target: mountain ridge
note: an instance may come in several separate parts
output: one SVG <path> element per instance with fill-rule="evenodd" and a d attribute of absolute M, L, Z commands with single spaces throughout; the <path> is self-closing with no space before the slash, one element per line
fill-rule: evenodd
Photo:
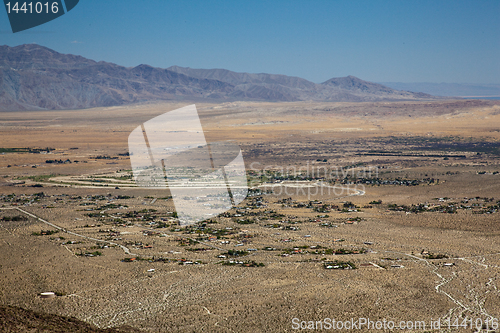
<path fill-rule="evenodd" d="M 444 82 L 440 83 L 420 82 L 408 82 L 404 83 L 400 82 L 383 82 L 379 83 L 395 89 L 410 90 L 416 90 L 437 96 L 447 96 L 470 97 L 500 97 L 500 84 L 485 84 L 463 83 L 448 83 Z"/>
<path fill-rule="evenodd" d="M 343 78 L 333 78 L 322 83 L 314 83 L 302 78 L 278 74 L 234 72 L 226 69 L 195 69 L 187 67 L 173 66 L 164 69 L 144 64 L 133 67 L 125 67 L 110 62 L 96 61 L 77 55 L 59 53 L 46 47 L 35 44 L 25 44 L 14 47 L 4 45 L 0 46 L 0 111 L 10 111 L 52 109 L 79 109 L 103 106 L 112 106 L 158 100 L 193 101 L 269 101 L 273 102 L 290 101 L 344 101 L 348 102 L 435 99 L 432 95 L 397 90 L 351 76 Z"/>

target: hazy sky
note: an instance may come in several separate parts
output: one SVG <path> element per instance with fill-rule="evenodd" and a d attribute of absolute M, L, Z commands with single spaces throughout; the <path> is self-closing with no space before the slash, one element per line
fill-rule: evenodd
<path fill-rule="evenodd" d="M 242 72 L 283 74 L 302 77 L 315 82 L 322 82 L 333 77 L 352 75 L 371 81 L 482 83 L 500 83 L 500 1 L 442 1 L 438 0 L 426 1 L 278 1 L 274 0 L 258 1 L 235 0 L 231 1 L 103 0 L 82 0 L 74 9 L 56 20 L 23 32 L 12 34 L 5 9 L 0 8 L 0 45 L 13 46 L 26 43 L 37 43 L 63 53 L 77 54 L 95 60 L 104 60 L 126 66 L 145 64 L 163 68 L 175 65 L 197 68 L 222 68 Z"/>

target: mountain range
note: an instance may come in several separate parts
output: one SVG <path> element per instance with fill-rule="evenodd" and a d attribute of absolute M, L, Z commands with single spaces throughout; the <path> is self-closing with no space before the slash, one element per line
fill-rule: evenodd
<path fill-rule="evenodd" d="M 456 83 L 433 83 L 417 82 L 413 83 L 391 82 L 381 82 L 381 84 L 388 86 L 394 89 L 410 90 L 415 91 L 419 91 L 439 96 L 449 96 L 472 97 L 486 97 L 484 98 L 500 97 L 500 84 L 478 84 Z"/>
<path fill-rule="evenodd" d="M 196 69 L 174 66 L 164 69 L 142 64 L 135 67 L 125 67 L 103 61 L 97 62 L 77 55 L 63 54 L 36 44 L 25 44 L 16 47 L 0 46 L 0 111 L 10 111 L 52 109 L 77 109 L 104 106 L 113 106 L 157 100 L 211 101 L 215 102 L 232 101 L 324 101 L 334 102 L 341 101 L 349 102 L 409 100 L 427 100 L 437 98 L 428 94 L 398 90 L 379 84 L 365 81 L 353 76 L 334 78 L 318 84 L 301 78 L 283 75 L 239 73 L 223 69 Z"/>

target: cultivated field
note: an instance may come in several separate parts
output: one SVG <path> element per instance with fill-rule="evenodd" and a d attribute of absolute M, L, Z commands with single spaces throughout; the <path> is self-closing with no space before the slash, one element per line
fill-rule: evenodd
<path fill-rule="evenodd" d="M 129 132 L 155 116 L 188 104 L 162 103 L 68 111 L 0 112 L 0 304 L 77 318 L 101 328 L 131 326 L 145 332 L 294 332 L 302 320 L 302 328 L 326 318 L 344 321 L 363 317 L 375 321 L 426 321 L 425 331 L 470 330 L 495 330 L 500 311 L 500 101 L 457 101 L 352 103 L 253 103 L 197 104 L 207 142 L 231 140 L 242 148 L 250 188 L 248 197 L 235 209 L 190 227 L 180 227 L 169 191 L 138 188 L 133 181 L 127 143 Z M 42 299 L 41 292 L 56 292 L 56 298 Z M 440 320 L 441 327 L 430 327 L 430 321 Z"/>

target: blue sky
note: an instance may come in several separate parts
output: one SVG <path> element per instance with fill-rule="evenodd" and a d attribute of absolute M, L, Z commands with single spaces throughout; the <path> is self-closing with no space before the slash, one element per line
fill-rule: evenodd
<path fill-rule="evenodd" d="M 144 64 L 165 68 L 174 65 L 196 68 L 222 68 L 242 72 L 283 74 L 302 77 L 315 82 L 322 82 L 333 77 L 353 75 L 369 81 L 382 82 L 394 81 L 405 82 L 500 83 L 500 0 L 486 1 L 317 1 L 313 0 L 293 1 L 254 1 L 236 0 L 230 1 L 104 0 L 81 0 L 72 11 L 55 20 L 23 32 L 12 34 L 5 9 L 0 8 L 0 45 L 14 46 L 26 43 L 37 43 L 63 53 L 77 54 L 92 59 L 112 62 L 125 66 Z"/>

